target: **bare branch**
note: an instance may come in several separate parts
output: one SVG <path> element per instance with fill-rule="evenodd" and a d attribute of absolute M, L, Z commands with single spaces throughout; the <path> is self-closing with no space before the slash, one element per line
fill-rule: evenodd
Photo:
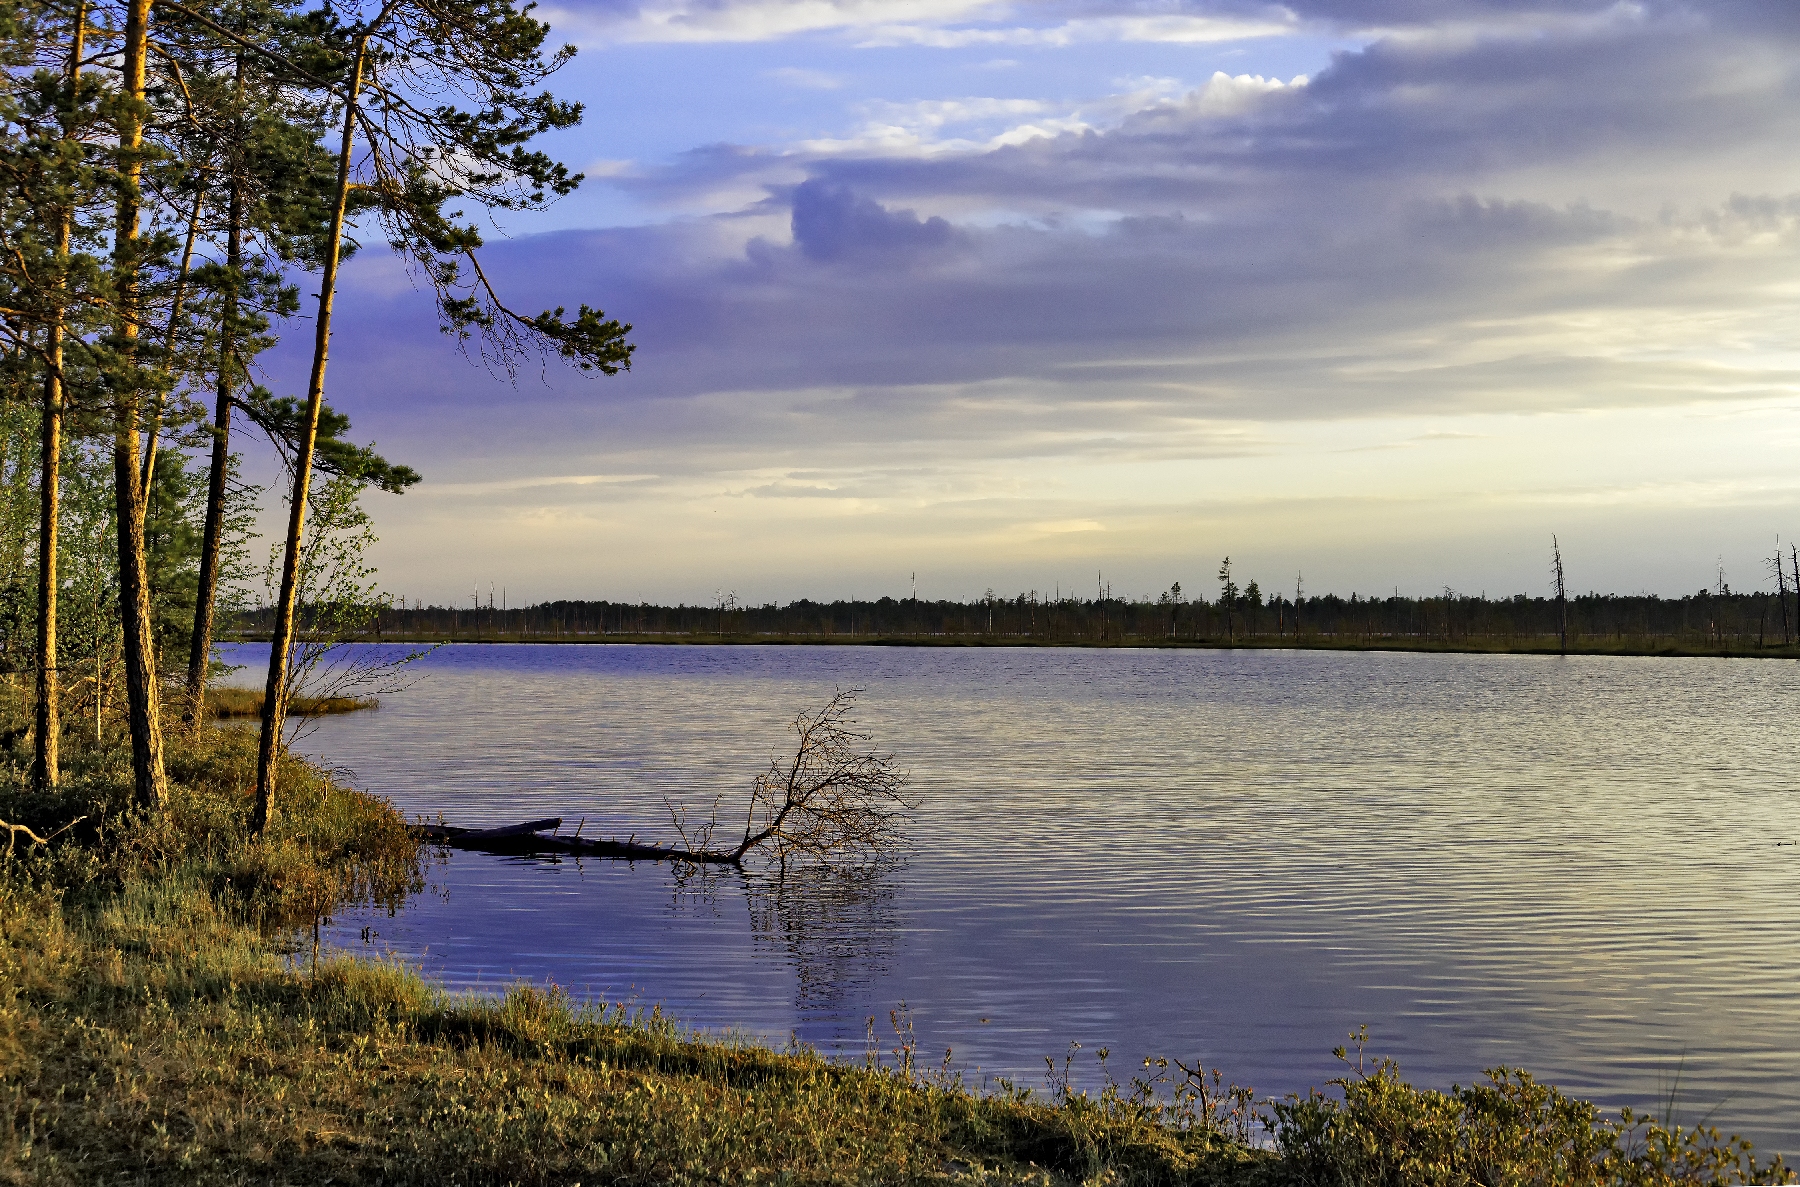
<path fill-rule="evenodd" d="M 792 760 L 775 762 L 754 782 L 744 835 L 729 856 L 738 863 L 753 852 L 764 851 L 771 863 L 785 869 L 792 861 L 866 864 L 899 847 L 905 814 L 918 805 L 902 793 L 907 774 L 896 767 L 892 757 L 869 750 L 870 736 L 856 729 L 851 712 L 860 689 L 840 690 L 818 713 L 798 715 L 793 726 L 799 742 Z"/>
<path fill-rule="evenodd" d="M 46 846 L 79 823 L 88 817 L 84 815 L 75 818 L 53 832 L 47 837 L 40 836 L 27 826 L 22 824 L 13 824 L 0 819 L 0 829 L 6 830 L 8 834 L 5 856 L 10 859 L 17 839 L 21 834 L 30 841 L 42 846 Z"/>
<path fill-rule="evenodd" d="M 753 781 L 742 839 L 731 848 L 714 848 L 720 798 L 715 798 L 705 822 L 691 823 L 686 808 L 664 798 L 680 846 L 627 841 L 535 836 L 561 820 L 541 821 L 502 830 L 476 830 L 443 826 L 419 828 L 420 836 L 462 848 L 491 848 L 500 837 L 508 851 L 558 851 L 621 858 L 683 862 L 698 866 L 721 865 L 742 866 L 754 855 L 785 873 L 790 864 L 833 869 L 873 867 L 902 848 L 906 814 L 919 805 L 902 792 L 908 774 L 895 766 L 892 755 L 871 751 L 869 735 L 857 730 L 851 712 L 860 689 L 839 690 L 819 712 L 799 714 L 792 725 L 798 741 L 791 761 L 776 760 Z"/>

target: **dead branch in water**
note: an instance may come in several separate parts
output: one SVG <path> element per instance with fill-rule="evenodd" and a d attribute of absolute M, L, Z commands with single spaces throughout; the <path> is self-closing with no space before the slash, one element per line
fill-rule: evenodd
<path fill-rule="evenodd" d="M 856 729 L 851 713 L 859 688 L 837 692 L 819 712 L 799 714 L 792 725 L 798 741 L 792 758 L 774 761 L 752 784 L 742 835 L 729 847 L 716 844 L 719 798 L 704 824 L 690 824 L 684 807 L 668 804 L 679 846 L 623 841 L 545 835 L 561 828 L 561 817 L 490 829 L 457 828 L 440 824 L 419 826 L 420 837 L 458 848 L 508 852 L 561 852 L 605 857 L 740 866 L 757 855 L 785 871 L 789 864 L 869 865 L 900 846 L 906 813 L 918 805 L 902 793 L 907 774 L 895 767 L 893 757 L 870 750 L 871 736 Z"/>
<path fill-rule="evenodd" d="M 668 846 L 627 841 L 591 839 L 556 834 L 562 823 L 562 818 L 551 818 L 517 825 L 485 829 L 475 829 L 437 824 L 421 824 L 414 831 L 421 839 L 459 849 L 508 854 L 565 853 L 574 855 L 637 860 L 662 860 L 683 861 L 695 864 L 738 864 L 727 854 L 693 850 L 684 846 Z"/>
<path fill-rule="evenodd" d="M 858 731 L 850 714 L 860 689 L 840 690 L 817 714 L 799 714 L 792 725 L 799 739 L 794 757 L 787 762 L 777 760 L 754 782 L 741 841 L 727 853 L 735 865 L 751 853 L 765 849 L 770 862 L 784 868 L 793 860 L 865 865 L 900 845 L 905 812 L 918 806 L 901 794 L 907 775 L 895 767 L 893 757 L 868 750 L 871 735 Z"/>

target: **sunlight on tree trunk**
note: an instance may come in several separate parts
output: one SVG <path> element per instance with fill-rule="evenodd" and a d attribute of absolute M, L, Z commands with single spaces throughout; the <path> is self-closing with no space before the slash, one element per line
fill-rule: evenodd
<path fill-rule="evenodd" d="M 292 643 L 300 553 L 329 345 L 332 309 L 351 170 L 357 101 L 362 79 L 366 40 L 357 41 L 346 100 L 336 189 L 319 296 L 315 344 L 306 405 L 306 421 L 297 444 L 281 588 L 277 602 L 258 754 L 253 833 L 266 830 L 274 804 L 276 764 L 280 746 Z"/>
<path fill-rule="evenodd" d="M 57 634 L 58 556 L 63 418 L 66 398 L 63 375 L 66 316 L 62 300 L 58 300 L 48 327 L 41 428 L 38 619 L 34 733 L 33 784 L 41 790 L 60 782 L 60 678 Z M 67 85 L 71 125 L 80 81 L 87 15 L 86 3 L 76 3 L 72 24 Z M 67 270 L 74 212 L 66 206 L 59 211 L 55 248 L 58 270 Z M 67 278 L 58 276 L 58 298 L 66 294 Z"/>
<path fill-rule="evenodd" d="M 185 690 L 184 721 L 191 729 L 200 729 L 205 720 L 205 695 L 208 666 L 211 656 L 229 473 L 234 369 L 233 348 L 238 308 L 237 276 L 242 266 L 242 205 L 240 181 L 234 176 L 231 182 L 227 210 L 227 279 L 219 347 L 215 413 L 212 428 L 208 493 L 196 592 L 196 601 Z"/>
<path fill-rule="evenodd" d="M 149 589 L 145 562 L 142 502 L 146 496 L 139 478 L 139 425 L 144 400 L 136 349 L 140 326 L 139 263 L 141 199 L 138 190 L 142 175 L 143 119 L 151 0 L 130 0 L 122 50 L 123 102 L 119 119 L 120 148 L 123 159 L 114 251 L 117 282 L 120 390 L 114 396 L 114 457 L 120 601 L 135 792 L 138 803 L 160 810 L 166 802 L 167 784 L 164 770 Z"/>

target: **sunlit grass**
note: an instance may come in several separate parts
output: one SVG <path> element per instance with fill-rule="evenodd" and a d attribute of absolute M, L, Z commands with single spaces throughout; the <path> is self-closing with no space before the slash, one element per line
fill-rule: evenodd
<path fill-rule="evenodd" d="M 266 697 L 262 689 L 230 687 L 208 689 L 206 697 L 206 713 L 215 718 L 260 718 Z M 289 713 L 304 717 L 343 713 L 376 708 L 380 705 L 376 699 L 340 696 L 330 697 L 301 696 L 295 697 Z"/>

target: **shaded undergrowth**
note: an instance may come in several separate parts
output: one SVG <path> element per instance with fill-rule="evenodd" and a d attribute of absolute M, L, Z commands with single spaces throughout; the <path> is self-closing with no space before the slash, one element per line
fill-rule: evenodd
<path fill-rule="evenodd" d="M 341 902 L 396 902 L 420 886 L 420 856 L 397 811 L 297 761 L 284 770 L 282 810 L 268 838 L 246 840 L 253 736 L 229 727 L 171 740 L 172 804 L 155 819 L 128 810 L 129 768 L 116 742 L 71 747 L 69 779 L 52 797 L 26 793 L 14 731 L 0 773 L 0 817 L 47 827 L 86 816 L 67 842 L 19 853 L 0 870 L 0 1179 L 17 1183 L 656 1183 L 1084 1182 L 1118 1184 L 1628 1184 L 1789 1180 L 1783 1166 L 1758 1167 L 1742 1143 L 1600 1112 L 1518 1072 L 1496 1071 L 1483 1086 L 1442 1093 L 1408 1087 L 1393 1064 L 1345 1056 L 1345 1075 L 1322 1093 L 1262 1103 L 1198 1070 L 1162 1062 L 1089 1094 L 1074 1087 L 1067 1063 L 1046 1090 L 972 1091 L 947 1067 L 921 1071 L 904 1026 L 894 1051 L 853 1065 L 728 1037 L 692 1035 L 662 1015 L 574 1002 L 555 987 L 520 986 L 499 999 L 447 995 L 401 965 L 317 952 L 308 930 Z"/>

